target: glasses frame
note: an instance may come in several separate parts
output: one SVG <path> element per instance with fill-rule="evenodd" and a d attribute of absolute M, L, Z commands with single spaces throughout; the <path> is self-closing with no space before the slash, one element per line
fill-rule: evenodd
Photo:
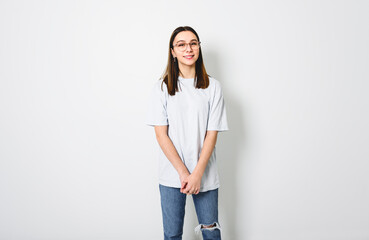
<path fill-rule="evenodd" d="M 186 43 L 181 43 L 183 42 L 175 44 L 174 43 L 173 48 L 178 46 L 178 44 L 185 44 L 185 47 L 183 51 L 182 49 L 182 53 L 184 50 L 185 52 L 187 48 L 187 44 L 192 50 L 192 48 L 190 44 L 194 42 Z M 200 41 L 196 41 L 198 44 L 198 49 L 202 46 L 200 44 L 202 43 Z M 179 51 L 181 51 L 180 49 Z"/>

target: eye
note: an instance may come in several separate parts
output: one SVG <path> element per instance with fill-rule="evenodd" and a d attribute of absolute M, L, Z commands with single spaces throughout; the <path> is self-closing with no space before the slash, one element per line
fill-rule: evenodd
<path fill-rule="evenodd" d="M 192 41 L 191 46 L 196 46 L 197 44 L 197 42 L 193 42 Z"/>

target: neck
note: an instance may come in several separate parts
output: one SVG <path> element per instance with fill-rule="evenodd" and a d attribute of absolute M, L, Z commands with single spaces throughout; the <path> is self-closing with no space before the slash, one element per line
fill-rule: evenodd
<path fill-rule="evenodd" d="M 180 72 L 179 75 L 184 78 L 194 78 L 196 73 L 196 71 L 195 64 L 191 65 L 191 66 L 179 64 L 179 68 Z"/>

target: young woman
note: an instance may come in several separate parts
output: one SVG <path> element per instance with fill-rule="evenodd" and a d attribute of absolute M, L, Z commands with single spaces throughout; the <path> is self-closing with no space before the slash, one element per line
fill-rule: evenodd
<path fill-rule="evenodd" d="M 200 225 L 194 229 L 198 232 L 202 231 L 203 239 L 221 239 L 220 228 L 218 220 L 218 196 L 219 180 L 216 162 L 216 153 L 215 148 L 218 132 L 228 130 L 226 111 L 220 82 L 207 74 L 203 61 L 199 36 L 192 27 L 185 26 L 176 28 L 172 33 L 169 44 L 168 64 L 165 72 L 159 81 L 155 83 L 150 96 L 146 124 L 154 126 L 157 141 L 160 146 L 159 157 L 159 187 L 161 200 L 164 234 L 164 239 L 182 239 L 184 217 L 185 211 L 186 195 L 192 195 L 198 219 Z"/>

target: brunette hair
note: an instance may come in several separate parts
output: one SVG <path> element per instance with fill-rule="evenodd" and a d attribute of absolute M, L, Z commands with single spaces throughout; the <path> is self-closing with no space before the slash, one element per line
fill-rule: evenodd
<path fill-rule="evenodd" d="M 200 41 L 199 36 L 193 28 L 189 26 L 180 26 L 175 29 L 170 37 L 169 46 L 168 61 L 166 69 L 164 73 L 160 79 L 162 79 L 162 85 L 163 81 L 167 86 L 168 94 L 173 96 L 179 91 L 178 80 L 179 72 L 178 59 L 175 63 L 171 50 L 173 48 L 173 42 L 177 34 L 183 31 L 190 31 L 196 35 L 198 41 Z M 205 89 L 209 86 L 209 76 L 206 71 L 203 61 L 201 47 L 199 49 L 199 56 L 195 64 L 196 73 L 195 74 L 195 87 Z"/>

